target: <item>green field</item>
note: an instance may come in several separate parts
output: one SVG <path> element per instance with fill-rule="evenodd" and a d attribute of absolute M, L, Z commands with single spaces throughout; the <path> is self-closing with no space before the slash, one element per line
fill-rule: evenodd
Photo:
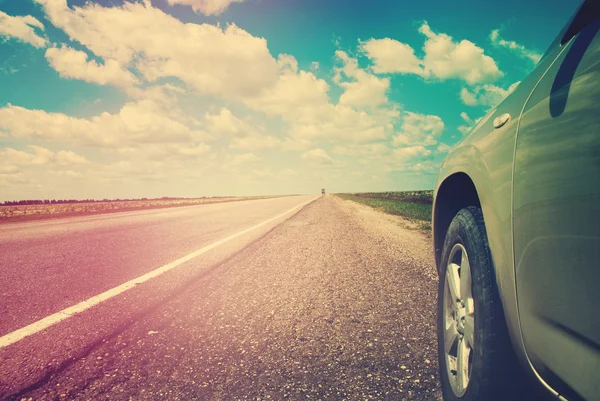
<path fill-rule="evenodd" d="M 423 229 L 431 229 L 431 217 L 432 211 L 433 191 L 403 191 L 401 192 L 363 193 L 357 193 L 335 194 L 339 197 L 357 202 L 362 203 L 390 214 L 399 215 L 414 221 L 420 224 Z"/>

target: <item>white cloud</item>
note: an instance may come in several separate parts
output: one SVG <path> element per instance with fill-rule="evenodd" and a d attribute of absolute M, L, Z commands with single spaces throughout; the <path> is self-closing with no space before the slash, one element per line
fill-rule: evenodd
<path fill-rule="evenodd" d="M 27 193 L 28 195 L 30 189 L 35 188 L 39 188 L 41 185 L 35 180 L 29 177 L 26 177 L 23 173 L 19 172 L 9 172 L 3 173 L 1 165 L 0 163 L 0 187 L 3 187 L 3 193 L 7 193 L 9 189 L 17 189 L 23 193 Z M 32 198 L 25 195 L 20 197 L 22 199 Z"/>
<path fill-rule="evenodd" d="M 324 150 L 320 148 L 316 148 L 306 152 L 302 154 L 302 158 L 308 161 L 313 162 L 319 164 L 333 164 L 333 160 Z"/>
<path fill-rule="evenodd" d="M 208 145 L 203 143 L 196 144 L 192 143 L 187 145 L 174 145 L 176 146 L 175 150 L 177 154 L 185 156 L 189 156 L 194 157 L 204 155 L 210 152 L 212 148 Z"/>
<path fill-rule="evenodd" d="M 232 156 L 229 165 L 233 166 L 237 166 L 251 164 L 255 164 L 261 161 L 260 157 L 259 157 L 252 153 L 245 153 L 243 154 L 239 154 Z"/>
<path fill-rule="evenodd" d="M 490 32 L 489 38 L 493 45 L 497 47 L 503 47 L 508 49 L 513 52 L 520 57 L 528 59 L 535 64 L 542 58 L 542 54 L 534 50 L 527 49 L 526 47 L 514 41 L 508 41 L 504 39 L 500 36 L 500 29 L 495 29 Z"/>
<path fill-rule="evenodd" d="M 271 171 L 266 169 L 252 169 L 251 172 L 252 176 L 260 182 L 265 180 L 266 178 L 270 181 L 276 178 L 275 174 Z"/>
<path fill-rule="evenodd" d="M 56 152 L 50 150 L 39 146 L 29 145 L 28 147 L 29 151 L 23 151 L 11 148 L 6 148 L 0 149 L 0 173 L 17 173 L 22 167 L 37 166 L 57 166 L 64 167 L 85 164 L 89 162 L 84 157 L 73 152 L 64 150 Z"/>
<path fill-rule="evenodd" d="M 248 182 L 254 185 L 258 184 L 260 185 L 264 185 L 265 181 L 272 182 L 276 182 L 276 188 L 281 192 L 282 183 L 288 184 L 292 182 L 297 183 L 302 180 L 306 181 L 309 176 L 310 172 L 305 171 L 299 172 L 298 170 L 289 168 L 283 169 L 276 169 L 274 170 L 267 167 L 260 167 L 247 171 L 241 172 L 242 174 L 246 173 Z M 245 177 L 244 181 L 246 181 Z"/>
<path fill-rule="evenodd" d="M 466 125 L 461 125 L 457 127 L 457 129 L 463 136 L 468 134 L 471 130 L 473 127 L 474 126 Z"/>
<path fill-rule="evenodd" d="M 462 101 L 465 105 L 474 106 L 478 105 L 478 101 L 475 93 L 466 88 L 462 88 L 460 93 L 460 97 Z"/>
<path fill-rule="evenodd" d="M 177 4 L 190 5 L 194 11 L 199 12 L 206 15 L 220 14 L 233 3 L 240 3 L 245 0 L 166 0 L 171 5 Z"/>
<path fill-rule="evenodd" d="M 99 65 L 96 61 L 92 60 L 88 61 L 88 55 L 84 52 L 73 49 L 66 46 L 50 48 L 46 50 L 45 57 L 53 68 L 64 78 L 77 79 L 92 83 L 103 85 L 113 85 L 121 87 L 127 87 L 137 83 L 137 79 L 128 71 L 122 68 L 117 61 L 110 59 L 105 60 L 104 65 Z"/>
<path fill-rule="evenodd" d="M 73 178 L 84 178 L 85 176 L 81 171 L 67 170 L 51 170 L 50 173 L 56 176 L 62 177 Z"/>
<path fill-rule="evenodd" d="M 14 138 L 60 142 L 71 142 L 86 146 L 109 147 L 123 147 L 134 143 L 186 142 L 200 140 L 206 138 L 206 132 L 193 129 L 169 116 L 168 111 L 158 104 L 149 100 L 141 100 L 127 103 L 121 109 L 118 114 L 102 113 L 89 119 L 72 117 L 61 113 L 51 113 L 41 110 L 32 110 L 17 106 L 10 105 L 0 108 L 0 128 Z"/>
<path fill-rule="evenodd" d="M 445 153 L 449 152 L 452 148 L 453 147 L 449 145 L 444 143 L 440 143 L 437 148 L 437 152 L 441 153 Z"/>
<path fill-rule="evenodd" d="M 228 108 L 222 108 L 219 112 L 214 114 L 206 113 L 205 117 L 206 125 L 206 129 L 213 137 L 229 139 L 229 147 L 233 149 L 251 151 L 272 149 L 281 150 L 302 150 L 311 145 L 301 141 L 288 138 L 281 138 L 270 135 L 261 127 L 256 127 L 249 123 L 237 117 Z"/>
<path fill-rule="evenodd" d="M 178 105 L 180 96 L 188 94 L 184 88 L 170 84 L 160 84 L 151 86 L 141 87 L 135 86 L 124 88 L 125 93 L 133 100 L 138 101 L 148 101 L 158 105 L 170 113 L 178 111 Z M 184 115 L 180 113 L 178 114 L 184 119 Z M 192 122 L 197 125 L 197 120 Z M 186 114 L 185 119 L 190 117 Z"/>
<path fill-rule="evenodd" d="M 49 20 L 57 27 L 65 31 L 71 40 L 79 42 L 97 56 L 105 60 L 114 60 L 122 66 L 136 68 L 148 82 L 170 77 L 178 78 L 200 93 L 217 95 L 235 99 L 256 94 L 264 88 L 274 84 L 277 78 L 278 67 L 275 59 L 271 56 L 265 39 L 255 37 L 232 23 L 224 28 L 207 24 L 184 23 L 147 3 L 125 2 L 121 7 L 106 7 L 90 2 L 81 7 L 68 8 L 65 0 L 35 0 L 43 6 Z"/>
<path fill-rule="evenodd" d="M 438 34 L 434 33 L 425 21 L 419 29 L 419 32 L 425 35 L 427 39 L 423 48 L 425 53 L 423 62 L 429 75 L 442 80 L 450 78 L 457 78 L 462 79 L 471 85 L 486 82 L 492 82 L 504 75 L 498 68 L 495 62 L 491 57 L 484 54 L 484 50 L 468 40 L 462 40 L 459 42 L 454 42 L 451 36 L 444 34 Z"/>
<path fill-rule="evenodd" d="M 272 87 L 264 89 L 259 95 L 246 99 L 245 104 L 252 109 L 263 112 L 272 117 L 280 117 L 290 125 L 290 132 L 297 141 L 337 141 L 366 142 L 385 138 L 392 128 L 392 122 L 398 115 L 395 105 L 387 103 L 387 108 L 377 106 L 386 95 L 382 87 L 390 84 L 374 84 L 375 89 L 366 84 L 369 89 L 364 99 L 359 99 L 360 94 L 356 90 L 355 82 L 350 82 L 344 94 L 351 93 L 337 104 L 330 103 L 328 96 L 329 85 L 323 80 L 316 77 L 313 73 L 297 69 L 297 64 L 293 57 L 285 55 L 278 58 L 281 74 L 276 84 Z M 365 80 L 370 78 L 363 76 L 364 70 L 357 71 L 351 61 L 345 71 L 352 76 L 360 76 L 360 88 Z M 357 105 L 371 104 L 369 112 L 358 110 L 348 104 Z"/>
<path fill-rule="evenodd" d="M 286 73 L 295 74 L 298 72 L 298 63 L 295 57 L 291 55 L 287 54 L 280 54 L 277 59 L 277 63 L 282 73 Z"/>
<path fill-rule="evenodd" d="M 460 93 L 460 97 L 463 103 L 470 106 L 477 106 L 477 105 L 493 107 L 500 103 L 507 96 L 519 85 L 520 81 L 514 83 L 506 89 L 491 84 L 479 85 L 474 86 L 473 89 L 463 88 Z"/>
<path fill-rule="evenodd" d="M 207 133 L 202 137 L 197 127 L 205 126 L 205 123 L 196 111 L 198 98 L 194 92 L 190 92 L 179 86 L 171 84 L 159 84 L 161 85 L 146 86 L 142 88 L 135 86 L 124 88 L 125 92 L 131 99 L 130 103 L 144 103 L 152 106 L 158 116 L 164 116 L 181 123 L 193 130 L 195 138 L 204 140 L 211 136 Z"/>
<path fill-rule="evenodd" d="M 357 112 L 353 109 L 346 106 L 335 105 L 324 109 L 322 111 L 329 114 L 312 116 L 316 119 L 314 122 L 292 124 L 290 131 L 294 137 L 315 142 L 316 141 L 351 142 L 362 143 L 385 139 L 392 128 L 391 124 L 379 122 L 377 118 L 364 112 Z"/>
<path fill-rule="evenodd" d="M 236 137 L 231 140 L 229 146 L 232 149 L 246 151 L 270 150 L 277 149 L 281 149 L 283 146 L 283 141 L 273 136 L 269 135 L 262 135 L 258 133 L 251 134 L 253 135 L 242 137 Z"/>
<path fill-rule="evenodd" d="M 231 140 L 229 146 L 232 149 L 244 151 L 274 150 L 285 151 L 302 151 L 310 148 L 311 142 L 302 139 L 294 138 L 281 138 L 271 135 L 256 132 L 248 136 L 242 137 L 236 137 Z"/>
<path fill-rule="evenodd" d="M 423 77 L 442 80 L 453 79 L 462 79 L 470 85 L 495 81 L 503 75 L 492 58 L 484 53 L 484 50 L 468 40 L 454 41 L 452 37 L 446 34 L 437 34 L 433 32 L 427 22 L 423 22 L 419 30 L 426 38 L 423 48 L 424 56 L 420 61 L 411 46 L 392 39 L 372 39 L 360 44 L 360 48 L 374 63 L 373 70 L 377 73 L 412 73 Z"/>
<path fill-rule="evenodd" d="M 236 117 L 231 111 L 226 108 L 221 108 L 218 114 L 214 114 L 206 113 L 205 118 L 207 125 L 207 129 L 212 133 L 218 136 L 230 136 L 245 137 L 254 134 L 256 130 L 247 123 Z"/>
<path fill-rule="evenodd" d="M 401 160 L 412 159 L 419 157 L 429 156 L 431 153 L 431 151 L 420 145 L 406 147 L 394 149 L 393 154 Z"/>
<path fill-rule="evenodd" d="M 394 146 L 412 146 L 416 145 L 429 146 L 437 145 L 437 139 L 445 129 L 445 125 L 439 116 L 431 115 L 425 115 L 411 112 L 407 112 L 404 118 L 401 126 L 401 130 L 393 139 Z"/>
<path fill-rule="evenodd" d="M 470 118 L 466 112 L 461 112 L 460 117 L 468 124 L 475 124 L 475 122 L 474 120 Z"/>
<path fill-rule="evenodd" d="M 212 192 L 231 187 L 228 180 L 238 180 L 243 187 L 251 176 L 271 180 L 277 177 L 302 177 L 285 187 L 298 193 L 307 189 L 299 181 L 313 182 L 319 175 L 331 180 L 335 170 L 342 181 L 358 170 L 368 178 L 380 174 L 386 180 L 384 166 L 405 164 L 412 171 L 427 166 L 445 124 L 434 117 L 400 112 L 400 106 L 389 100 L 390 78 L 374 75 L 376 68 L 361 68 L 356 58 L 344 52 L 336 52 L 336 77 L 332 81 L 316 62 L 302 70 L 294 57 L 286 54 L 271 56 L 265 39 L 253 36 L 236 26 L 184 23 L 151 6 L 150 1 L 125 2 L 115 7 L 104 7 L 96 1 L 69 8 L 64 0 L 36 0 L 47 13 L 47 20 L 66 32 L 71 48 L 60 45 L 47 51 L 48 62 L 64 77 L 120 87 L 129 98 L 120 109 L 83 117 L 7 105 L 0 108 L 0 129 L 12 143 L 36 143 L 52 149 L 59 143 L 100 148 L 86 150 L 91 158 L 109 164 L 70 170 L 83 173 L 87 181 L 111 184 L 101 196 L 113 196 L 121 190 L 128 194 L 143 188 L 152 192 L 173 191 L 192 196 L 197 191 Z M 55 164 L 73 161 L 74 155 L 57 153 Z M 403 148 L 394 150 L 391 143 L 400 122 L 402 138 L 394 141 Z M 253 191 L 285 190 L 266 183 Z M 100 104 L 88 105 L 93 110 L 108 104 L 104 99 Z M 186 185 L 202 179 L 202 186 Z M 10 174 L 20 174 L 15 169 L 6 167 Z M 40 180 L 51 177 L 40 173 Z M 238 176 L 227 175 L 233 171 L 239 172 Z M 284 151 L 284 157 L 274 157 Z"/>
<path fill-rule="evenodd" d="M 161 161 L 153 161 L 141 163 L 137 161 L 126 160 L 122 160 L 117 162 L 106 165 L 94 173 L 94 176 L 101 179 L 119 181 L 125 181 L 133 177 L 142 181 L 158 181 L 165 180 L 167 177 L 165 164 Z M 172 166 L 169 166 L 169 173 L 172 174 Z"/>
<path fill-rule="evenodd" d="M 0 37 L 7 37 L 14 38 L 38 48 L 46 46 L 46 40 L 36 34 L 34 28 L 44 30 L 43 24 L 38 20 L 32 16 L 29 15 L 25 16 L 11 16 L 5 13 L 0 10 Z"/>
<path fill-rule="evenodd" d="M 383 143 L 372 143 L 368 144 L 347 144 L 337 145 L 333 147 L 332 152 L 336 154 L 348 156 L 370 157 L 380 157 L 389 154 L 390 148 Z"/>
<path fill-rule="evenodd" d="M 434 173 L 438 171 L 440 167 L 436 165 L 429 161 L 424 161 L 426 162 L 419 163 L 413 164 L 415 165 L 408 166 L 407 170 L 418 172 Z"/>
<path fill-rule="evenodd" d="M 45 165 L 50 163 L 54 156 L 54 152 L 41 147 L 31 145 L 30 148 L 31 152 L 22 151 L 11 148 L 0 149 L 1 159 L 4 165 L 22 166 L 31 165 Z"/>
<path fill-rule="evenodd" d="M 468 134 L 475 125 L 481 118 L 481 117 L 478 118 L 474 120 L 465 112 L 461 112 L 461 114 L 460 115 L 464 122 L 465 123 L 457 127 L 457 130 L 463 135 L 464 135 Z"/>
<path fill-rule="evenodd" d="M 250 108 L 264 112 L 269 116 L 281 116 L 290 119 L 310 112 L 316 108 L 328 105 L 329 102 L 327 93 L 329 89 L 329 85 L 322 79 L 318 79 L 313 73 L 304 71 L 297 71 L 297 61 L 291 56 L 284 55 L 279 58 L 279 66 L 282 74 L 279 77 L 274 86 L 264 88 L 260 93 L 255 96 L 246 98 L 245 102 Z"/>
<path fill-rule="evenodd" d="M 5 163 L 4 161 L 0 163 L 0 176 L 3 175 L 18 173 L 19 172 L 19 168 L 15 165 L 11 164 L 2 164 Z"/>
<path fill-rule="evenodd" d="M 183 23 L 146 3 L 127 3 L 117 7 L 105 7 L 89 2 L 85 6 L 69 8 L 64 0 L 35 0 L 43 5 L 49 20 L 67 33 L 72 40 L 80 43 L 101 59 L 114 61 L 136 73 L 140 80 L 152 81 L 169 77 L 178 78 L 198 93 L 212 95 L 239 102 L 270 117 L 280 117 L 289 127 L 287 131 L 291 137 L 286 139 L 253 130 L 248 135 L 260 138 L 261 147 L 279 148 L 284 147 L 306 148 L 306 141 L 345 141 L 362 142 L 385 138 L 392 130 L 391 126 L 397 115 L 394 106 L 384 106 L 389 80 L 376 77 L 354 65 L 353 59 L 347 58 L 341 73 L 348 79 L 341 83 L 345 91 L 337 105 L 329 101 L 329 84 L 309 71 L 299 70 L 295 57 L 283 54 L 276 59 L 271 56 L 265 39 L 254 37 L 233 24 L 223 28 L 206 24 Z M 230 147 L 252 150 L 253 146 L 247 138 L 235 135 Z M 361 107 L 379 108 L 368 113 L 353 109 Z M 184 122 L 179 115 L 176 119 L 170 115 L 171 119 Z M 245 131 L 239 124 L 236 129 L 240 132 Z"/>
<path fill-rule="evenodd" d="M 373 39 L 360 43 L 359 48 L 374 62 L 373 69 L 374 73 L 411 73 L 423 76 L 425 73 L 420 59 L 415 55 L 415 51 L 410 45 L 402 43 L 396 40 L 388 38 L 382 39 Z"/>
<path fill-rule="evenodd" d="M 82 156 L 75 153 L 71 151 L 60 151 L 55 154 L 54 160 L 57 165 L 62 166 L 67 166 L 87 163 L 87 160 Z"/>
<path fill-rule="evenodd" d="M 405 112 L 399 133 L 393 137 L 392 144 L 395 148 L 388 153 L 380 151 L 380 155 L 374 159 L 381 164 L 379 169 L 385 171 L 408 171 L 413 172 L 417 171 L 422 172 L 431 170 L 431 163 L 427 160 L 432 154 L 432 150 L 427 148 L 438 144 L 438 139 L 445 129 L 445 125 L 443 121 L 439 116 L 433 115 L 427 115 L 411 112 Z M 441 144 L 437 147 L 437 151 L 446 149 Z"/>
<path fill-rule="evenodd" d="M 145 161 L 157 161 L 192 160 L 196 160 L 201 156 L 204 161 L 210 154 L 212 147 L 204 143 L 197 143 L 191 142 L 189 143 L 163 143 L 159 144 L 151 143 L 136 144 L 135 146 L 129 146 L 116 149 L 119 154 L 125 156 L 129 160 L 136 160 L 136 162 Z"/>
<path fill-rule="evenodd" d="M 358 63 L 357 59 L 349 57 L 345 52 L 338 50 L 335 54 L 336 58 L 342 62 L 344 66 L 335 69 L 335 74 L 334 81 L 345 90 L 340 97 L 339 104 L 346 105 L 358 108 L 375 107 L 387 102 L 386 92 L 388 91 L 391 81 L 387 78 L 379 78 L 358 67 Z M 342 81 L 342 74 L 349 80 L 347 81 Z"/>

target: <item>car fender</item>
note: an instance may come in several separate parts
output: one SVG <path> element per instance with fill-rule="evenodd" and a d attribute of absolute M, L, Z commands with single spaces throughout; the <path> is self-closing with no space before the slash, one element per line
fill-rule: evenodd
<path fill-rule="evenodd" d="M 442 188 L 459 174 L 468 178 L 472 183 L 483 214 L 497 286 L 502 304 L 505 318 L 513 344 L 523 363 L 527 362 L 519 325 L 515 281 L 511 222 L 512 218 L 511 204 L 512 176 L 512 152 L 514 148 L 517 117 L 504 131 L 495 131 L 490 127 L 496 114 L 495 110 L 481 120 L 470 136 L 451 151 L 440 168 L 435 187 L 432 223 L 435 239 L 436 221 L 436 212 L 439 201 L 448 201 L 439 197 L 440 191 L 448 193 Z M 451 196 L 462 197 L 460 193 L 455 193 Z"/>

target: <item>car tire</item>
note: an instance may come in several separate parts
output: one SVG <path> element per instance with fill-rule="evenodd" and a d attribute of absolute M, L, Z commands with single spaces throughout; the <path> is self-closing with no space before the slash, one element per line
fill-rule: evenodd
<path fill-rule="evenodd" d="M 486 231 L 481 210 L 476 207 L 469 207 L 459 211 L 451 222 L 447 232 L 442 250 L 438 291 L 438 309 L 437 314 L 439 367 L 442 391 L 444 400 L 486 401 L 519 399 L 519 389 L 521 381 L 515 373 L 520 371 L 511 346 L 495 281 Z"/>

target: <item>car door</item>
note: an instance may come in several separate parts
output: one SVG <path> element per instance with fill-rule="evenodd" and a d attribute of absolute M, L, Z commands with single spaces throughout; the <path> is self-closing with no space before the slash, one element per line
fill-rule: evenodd
<path fill-rule="evenodd" d="M 517 297 L 522 336 L 528 357 L 538 373 L 556 390 L 569 399 L 581 398 L 600 400 L 600 32 L 598 1 L 585 1 L 561 39 L 561 52 L 531 94 L 520 117 L 515 154 L 513 184 L 513 232 Z"/>

